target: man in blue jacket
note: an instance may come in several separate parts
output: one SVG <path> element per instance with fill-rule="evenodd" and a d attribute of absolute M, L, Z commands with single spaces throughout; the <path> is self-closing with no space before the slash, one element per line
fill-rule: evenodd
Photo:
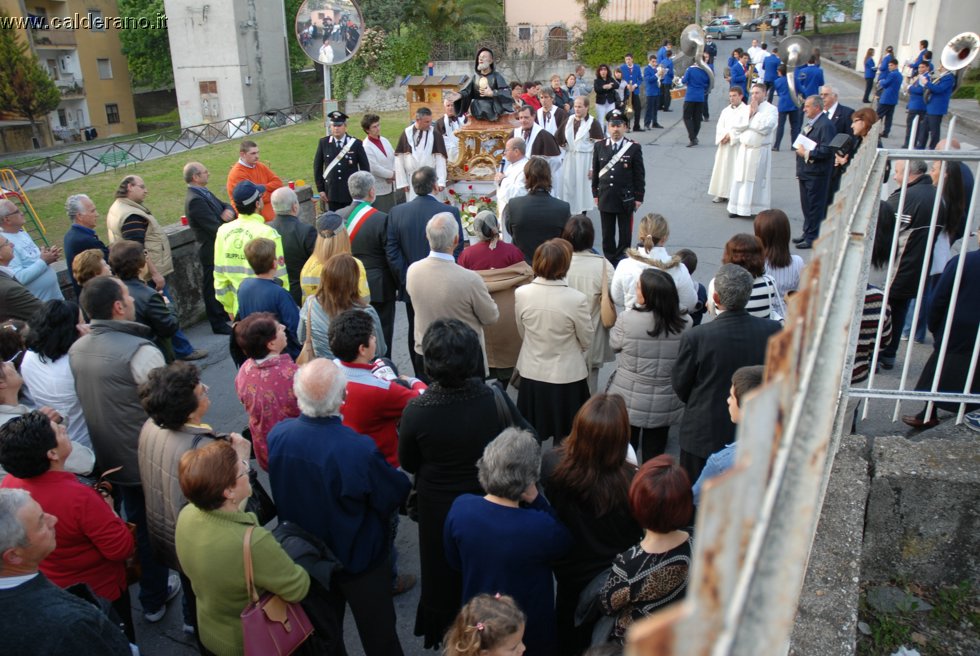
<path fill-rule="evenodd" d="M 823 68 L 818 65 L 814 56 L 811 56 L 808 61 L 803 79 L 803 85 L 802 94 L 807 97 L 813 95 L 819 95 L 819 88 L 825 84 Z"/>
<path fill-rule="evenodd" d="M 772 103 L 775 90 L 775 82 L 778 76 L 777 72 L 779 67 L 782 63 L 778 55 L 778 48 L 773 48 L 772 52 L 764 59 L 762 64 L 763 74 L 763 81 L 767 90 L 767 101 Z"/>
<path fill-rule="evenodd" d="M 660 102 L 660 81 L 657 76 L 657 59 L 655 54 L 651 54 L 648 59 L 648 64 L 643 70 L 644 90 L 646 98 L 646 104 L 644 120 L 644 126 L 646 129 L 655 128 L 664 128 L 657 122 L 657 114 Z"/>
<path fill-rule="evenodd" d="M 926 102 L 926 118 L 925 123 L 927 129 L 922 132 L 922 143 L 925 144 L 928 138 L 928 149 L 935 149 L 940 137 L 940 129 L 943 116 L 948 112 L 949 104 L 955 83 L 955 75 L 940 68 L 942 72 L 938 75 L 930 75 L 925 88 L 929 93 Z M 924 61 L 920 66 L 920 70 L 926 65 Z"/>
<path fill-rule="evenodd" d="M 743 97 L 748 97 L 747 86 L 747 72 L 749 57 L 748 53 L 741 53 L 737 59 L 730 64 L 730 86 L 740 86 L 743 90 Z"/>
<path fill-rule="evenodd" d="M 878 83 L 881 94 L 878 104 L 877 112 L 879 119 L 884 121 L 884 127 L 880 137 L 888 138 L 891 129 L 894 111 L 898 101 L 900 88 L 902 84 L 902 76 L 898 69 L 898 62 L 893 57 L 888 63 L 888 70 L 884 75 L 879 77 Z"/>
<path fill-rule="evenodd" d="M 658 52 L 658 64 L 664 68 L 665 72 L 661 82 L 660 107 L 660 111 L 670 112 L 671 96 L 670 91 L 673 86 L 673 80 L 675 74 L 672 47 L 668 41 Z"/>
<path fill-rule="evenodd" d="M 703 108 L 707 95 L 710 82 L 708 74 L 698 66 L 691 65 L 686 70 L 682 80 L 686 88 L 686 92 L 683 113 L 683 120 L 688 133 L 689 141 L 688 148 L 698 145 L 698 136 L 702 122 Z"/>
<path fill-rule="evenodd" d="M 790 137 L 791 143 L 795 141 L 800 131 L 800 109 L 794 102 L 790 94 L 789 89 L 786 65 L 780 65 L 777 70 L 777 78 L 773 85 L 778 98 L 777 108 L 778 114 L 778 119 L 776 135 L 772 151 L 779 151 L 783 135 L 786 120 L 789 120 L 791 133 Z"/>
<path fill-rule="evenodd" d="M 929 77 L 928 64 L 919 63 L 918 68 L 919 76 L 909 85 L 908 94 L 906 132 L 903 142 L 903 148 L 909 148 L 912 127 L 915 118 L 919 119 L 914 149 L 922 149 L 928 129 L 926 123 L 926 106 L 924 94 Z"/>
<path fill-rule="evenodd" d="M 77 284 L 72 271 L 72 264 L 75 257 L 84 250 L 95 249 L 102 251 L 104 259 L 108 260 L 108 249 L 98 236 L 95 230 L 99 214 L 92 200 L 86 194 L 76 194 L 68 197 L 65 207 L 68 217 L 72 222 L 64 238 L 63 243 L 67 272 L 76 294 L 76 298 L 80 295 L 81 287 Z"/>
<path fill-rule="evenodd" d="M 640 67 L 634 63 L 634 59 L 632 53 L 627 53 L 624 58 L 624 63 L 620 67 L 623 79 L 626 84 L 625 92 L 629 94 L 627 98 L 632 107 L 634 120 L 633 131 L 638 132 L 644 131 L 640 126 L 641 110 L 641 103 L 639 93 L 640 87 L 644 80 L 644 76 Z"/>
<path fill-rule="evenodd" d="M 369 656 L 399 656 L 403 653 L 396 631 L 396 618 L 392 600 L 390 524 L 392 515 L 407 498 L 411 485 L 406 475 L 387 462 L 372 438 L 358 433 L 342 424 L 340 410 L 345 394 L 346 380 L 342 371 L 329 359 L 315 359 L 298 370 L 294 387 L 301 416 L 278 423 L 268 435 L 270 481 L 280 520 L 293 522 L 325 542 L 343 566 L 343 571 L 334 577 L 337 592 L 350 606 L 358 627 L 364 652 Z"/>

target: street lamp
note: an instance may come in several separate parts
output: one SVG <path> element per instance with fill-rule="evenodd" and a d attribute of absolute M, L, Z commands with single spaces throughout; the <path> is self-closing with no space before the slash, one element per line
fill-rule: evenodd
<path fill-rule="evenodd" d="M 656 17 L 658 4 L 659 4 L 659 0 L 653 0 L 653 16 Z"/>

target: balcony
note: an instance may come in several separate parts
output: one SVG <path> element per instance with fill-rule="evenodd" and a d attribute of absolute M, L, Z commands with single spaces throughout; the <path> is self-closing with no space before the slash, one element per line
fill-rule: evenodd
<path fill-rule="evenodd" d="M 35 29 L 31 31 L 31 38 L 36 48 L 43 49 L 51 49 L 55 50 L 64 49 L 74 49 L 77 44 L 76 38 L 74 30 Z"/>
<path fill-rule="evenodd" d="M 59 79 L 54 80 L 56 86 L 58 87 L 63 99 L 72 99 L 83 98 L 85 94 L 82 77 L 76 75 L 61 73 Z"/>

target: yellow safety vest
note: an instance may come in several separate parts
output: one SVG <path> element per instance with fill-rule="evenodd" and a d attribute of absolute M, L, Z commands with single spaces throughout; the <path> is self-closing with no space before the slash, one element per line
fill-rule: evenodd
<path fill-rule="evenodd" d="M 282 283 L 284 288 L 289 291 L 289 284 L 281 238 L 278 232 L 266 223 L 264 217 L 260 214 L 241 215 L 236 219 L 219 227 L 215 241 L 214 264 L 214 278 L 215 296 L 229 315 L 234 317 L 238 310 L 237 291 L 242 281 L 255 275 L 244 254 L 245 245 L 254 238 L 265 238 L 273 240 L 276 246 L 276 276 Z"/>

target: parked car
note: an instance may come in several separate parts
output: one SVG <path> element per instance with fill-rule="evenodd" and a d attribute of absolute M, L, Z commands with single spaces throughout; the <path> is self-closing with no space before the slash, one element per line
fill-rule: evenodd
<path fill-rule="evenodd" d="M 762 25 L 764 22 L 767 31 L 771 29 L 771 22 L 774 17 L 785 15 L 789 15 L 784 11 L 774 11 L 758 17 L 743 25 L 745 30 L 754 32 L 762 29 Z"/>
<path fill-rule="evenodd" d="M 719 18 L 711 21 L 707 27 L 706 32 L 720 39 L 724 39 L 731 37 L 737 39 L 741 39 L 743 32 L 743 26 L 737 19 L 731 18 Z"/>

